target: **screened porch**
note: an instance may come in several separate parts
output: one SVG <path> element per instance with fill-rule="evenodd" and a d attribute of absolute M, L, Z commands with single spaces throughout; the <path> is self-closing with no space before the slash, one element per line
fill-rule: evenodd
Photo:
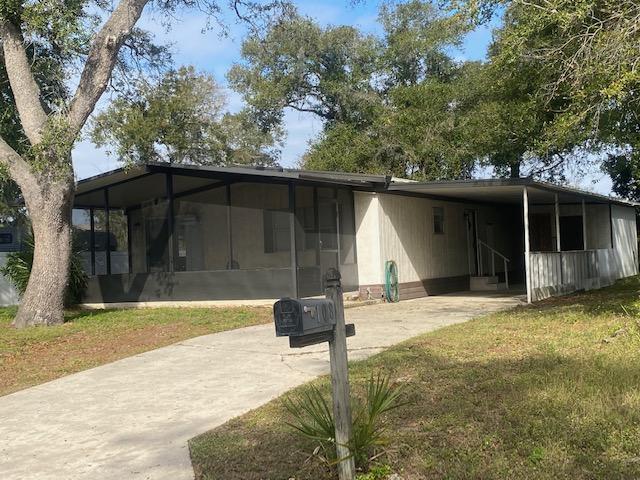
<path fill-rule="evenodd" d="M 311 178 L 305 179 L 282 172 L 241 169 L 213 169 L 149 165 L 132 171 L 116 171 L 80 183 L 73 213 L 75 236 L 89 280 L 85 303 L 172 301 L 246 300 L 319 295 L 323 292 L 322 275 L 333 266 L 342 272 L 345 291 L 358 287 L 353 202 L 353 194 L 349 186 Z"/>

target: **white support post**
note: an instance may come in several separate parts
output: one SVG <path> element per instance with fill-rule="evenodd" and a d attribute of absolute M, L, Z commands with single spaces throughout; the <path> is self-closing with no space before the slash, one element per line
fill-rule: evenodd
<path fill-rule="evenodd" d="M 530 243 L 529 220 L 529 207 L 527 186 L 523 186 L 523 205 L 525 248 L 525 273 L 527 296 L 527 303 L 532 303 L 532 296 L 530 280 Z"/>
<path fill-rule="evenodd" d="M 495 277 L 496 273 L 495 264 L 495 252 L 492 248 L 491 253 L 492 272 L 492 276 Z"/>
<path fill-rule="evenodd" d="M 585 200 L 583 199 L 581 203 L 582 203 L 582 216 L 583 238 L 583 250 L 587 251 L 587 235 L 586 214 L 586 209 Z"/>
<path fill-rule="evenodd" d="M 503 258 L 504 269 L 505 275 L 505 284 L 506 290 L 509 290 L 508 268 L 507 261 L 507 260 Z"/>
<path fill-rule="evenodd" d="M 558 194 L 556 192 L 555 197 L 555 217 L 556 239 L 556 251 L 559 252 L 561 251 L 561 244 L 560 223 L 559 200 Z"/>

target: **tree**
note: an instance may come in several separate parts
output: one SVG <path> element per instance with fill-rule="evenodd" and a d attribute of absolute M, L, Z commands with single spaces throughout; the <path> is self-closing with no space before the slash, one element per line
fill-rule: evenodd
<path fill-rule="evenodd" d="M 3 127 L 0 139 L 0 162 L 19 187 L 30 216 L 35 242 L 33 266 L 30 279 L 13 324 L 17 327 L 40 324 L 47 325 L 63 322 L 63 298 L 68 279 L 68 266 L 71 248 L 71 213 L 75 186 L 71 156 L 73 145 L 100 98 L 114 78 L 114 69 L 120 66 L 126 67 L 126 58 L 120 55 L 126 43 L 144 39 L 144 35 L 138 35 L 135 26 L 147 4 L 173 12 L 184 6 L 195 6 L 214 15 L 221 10 L 215 0 L 181 1 L 121 0 L 111 9 L 108 2 L 81 0 L 53 0 L 46 2 L 23 0 L 6 0 L 0 4 L 0 39 L 3 55 L 3 63 L 11 90 L 11 102 L 17 113 L 19 127 Z M 29 53 L 33 45 L 41 46 L 55 55 L 45 57 L 44 61 L 54 59 L 67 77 L 71 67 L 81 66 L 78 83 L 72 95 L 68 91 L 52 92 L 44 88 L 37 75 L 43 60 Z M 148 49 L 136 49 L 134 44 L 130 51 L 136 59 L 155 52 Z M 106 21 L 100 23 L 100 14 L 87 14 L 92 9 L 98 8 L 107 16 Z M 273 3 L 259 7 L 258 13 L 268 12 Z M 242 2 L 230 2 L 233 8 L 254 4 Z M 19 138 L 5 138 L 7 131 L 18 133 Z"/>
<path fill-rule="evenodd" d="M 392 4 L 383 4 L 378 18 L 383 30 L 381 61 L 383 78 L 388 87 L 415 85 L 427 78 L 445 80 L 449 78 L 455 73 L 457 65 L 450 55 L 451 47 L 460 47 L 463 34 L 469 31 L 470 23 L 461 13 L 448 11 L 441 5 L 437 6 L 428 1 L 412 0 L 406 3 Z"/>
<path fill-rule="evenodd" d="M 91 138 L 96 145 L 112 147 L 118 158 L 126 164 L 136 163 L 159 162 L 221 165 L 235 163 L 266 164 L 274 163 L 273 152 L 269 150 L 277 141 L 269 134 L 260 135 L 259 127 L 250 121 L 251 116 L 245 113 L 232 115 L 224 112 L 226 97 L 211 75 L 196 72 L 193 67 L 183 67 L 176 70 L 171 70 L 156 82 L 143 81 L 135 91 L 119 97 L 92 122 Z"/>
<path fill-rule="evenodd" d="M 346 122 L 353 124 L 367 123 L 381 102 L 372 82 L 372 75 L 376 70 L 378 42 L 374 37 L 363 35 L 356 28 L 345 26 L 321 28 L 312 20 L 294 13 L 274 24 L 264 33 L 258 32 L 248 37 L 243 43 L 241 52 L 244 62 L 234 65 L 227 76 L 231 86 L 243 95 L 246 102 L 258 113 L 264 125 L 269 126 L 279 124 L 284 108 L 313 113 L 329 123 Z"/>
<path fill-rule="evenodd" d="M 231 84 L 266 121 L 266 125 L 277 124 L 286 108 L 312 113 L 324 121 L 324 130 L 303 158 L 304 168 L 383 173 L 427 179 L 464 177 L 469 175 L 469 161 L 461 155 L 450 155 L 455 149 L 456 138 L 449 138 L 455 126 L 455 119 L 449 103 L 442 95 L 456 76 L 458 66 L 446 51 L 458 43 L 466 28 L 466 22 L 458 15 L 438 11 L 430 2 L 413 1 L 393 7 L 385 6 L 379 15 L 385 33 L 380 37 L 365 35 L 352 27 L 320 27 L 309 19 L 297 16 L 284 20 L 262 34 L 248 39 L 243 45 L 244 63 L 234 66 L 229 75 Z"/>
<path fill-rule="evenodd" d="M 501 36 L 502 49 L 496 60 L 501 66 L 517 62 L 526 63 L 531 71 L 537 71 L 544 79 L 536 92 L 548 110 L 554 113 L 552 120 L 547 122 L 540 136 L 540 146 L 549 150 L 573 144 L 593 153 L 617 152 L 603 165 L 605 170 L 614 175 L 614 186 L 620 194 L 627 194 L 622 184 L 615 177 L 625 171 L 629 174 L 637 170 L 633 166 L 635 152 L 640 144 L 638 121 L 640 113 L 640 77 L 638 47 L 640 40 L 640 4 L 634 0 L 515 0 L 498 2 L 473 0 L 467 3 L 481 22 L 494 14 L 496 5 L 506 5 L 505 22 Z M 622 168 L 625 161 L 630 162 L 627 168 Z"/>

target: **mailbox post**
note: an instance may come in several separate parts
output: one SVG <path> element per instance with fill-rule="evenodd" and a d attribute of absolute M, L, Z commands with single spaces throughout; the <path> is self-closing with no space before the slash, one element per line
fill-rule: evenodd
<path fill-rule="evenodd" d="M 340 480 L 353 480 L 355 476 L 355 463 L 349 447 L 352 436 L 352 418 L 350 402 L 350 388 L 348 374 L 348 363 L 343 298 L 343 292 L 340 281 L 341 277 L 339 271 L 331 268 L 325 275 L 326 289 L 326 298 L 334 301 L 336 315 L 336 323 L 333 338 L 329 340 L 330 362 L 333 399 L 333 409 L 335 424 L 335 436 L 337 456 L 339 460 L 337 467 Z"/>
<path fill-rule="evenodd" d="M 346 337 L 355 335 L 355 328 L 353 324 L 345 325 L 343 298 L 340 273 L 332 267 L 325 275 L 326 299 L 297 299 L 283 298 L 274 304 L 274 318 L 277 336 L 288 336 L 291 348 L 298 348 L 325 342 L 329 342 L 330 361 L 336 448 L 338 463 L 337 467 L 340 480 L 355 480 L 355 462 L 350 450 L 352 435 L 352 416 L 351 412 Z"/>

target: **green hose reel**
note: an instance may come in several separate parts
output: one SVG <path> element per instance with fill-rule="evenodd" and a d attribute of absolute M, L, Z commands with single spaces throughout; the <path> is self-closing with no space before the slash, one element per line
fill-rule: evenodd
<path fill-rule="evenodd" d="M 396 264 L 394 260 L 390 260 L 385 263 L 385 281 L 384 290 L 386 301 L 391 303 L 395 303 L 399 301 L 398 269 Z"/>

